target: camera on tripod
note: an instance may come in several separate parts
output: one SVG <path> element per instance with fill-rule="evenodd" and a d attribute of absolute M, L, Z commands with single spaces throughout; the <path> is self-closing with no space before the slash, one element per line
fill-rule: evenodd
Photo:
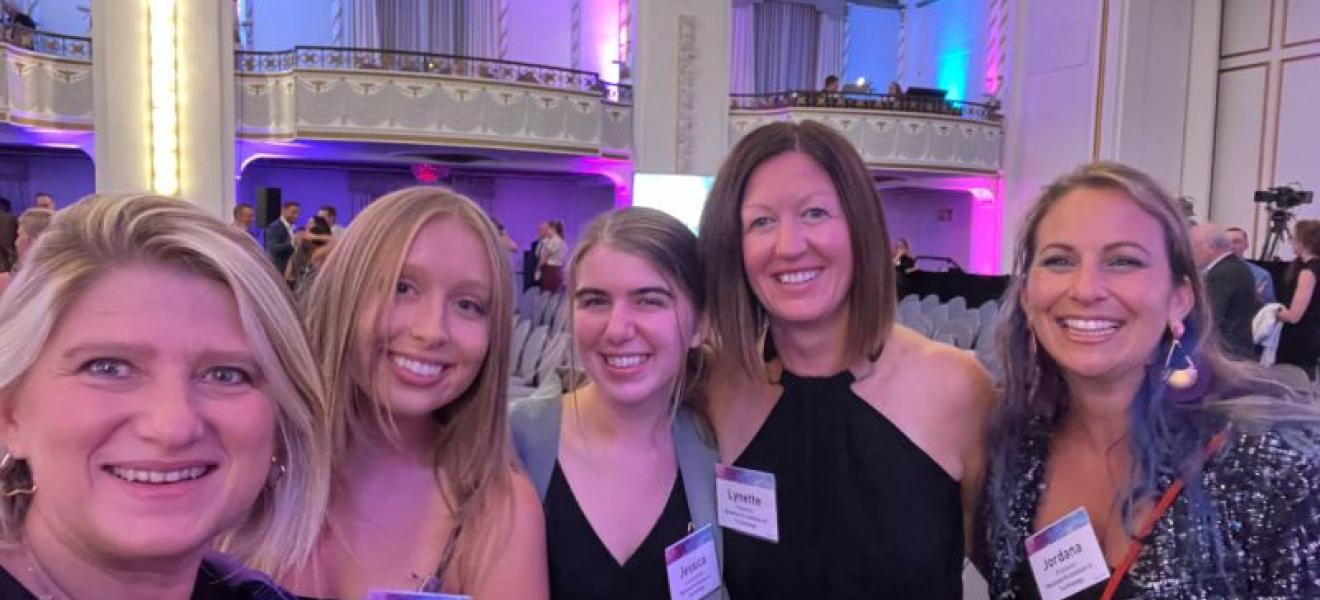
<path fill-rule="evenodd" d="M 1305 204 L 1311 203 L 1313 199 L 1313 191 L 1304 191 L 1294 186 L 1277 186 L 1253 193 L 1255 203 L 1273 204 L 1276 208 L 1288 209 Z"/>

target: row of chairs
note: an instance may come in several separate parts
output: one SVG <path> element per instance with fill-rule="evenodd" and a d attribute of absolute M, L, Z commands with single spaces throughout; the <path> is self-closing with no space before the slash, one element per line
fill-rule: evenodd
<path fill-rule="evenodd" d="M 1000 303 L 996 300 L 989 300 L 974 308 L 969 308 L 964 297 L 958 296 L 945 303 L 933 294 L 922 297 L 910 293 L 900 301 L 898 311 L 898 322 L 934 340 L 973 352 L 979 361 L 998 379 L 1000 364 L 995 347 L 995 333 L 999 318 Z"/>
<path fill-rule="evenodd" d="M 533 396 L 560 394 L 563 387 L 557 373 L 558 368 L 567 364 L 571 350 L 571 342 L 567 328 L 567 308 L 565 304 L 565 294 L 561 292 L 551 293 L 533 287 L 528 289 L 519 297 L 510 347 L 510 361 L 513 366 L 509 384 L 510 401 Z"/>

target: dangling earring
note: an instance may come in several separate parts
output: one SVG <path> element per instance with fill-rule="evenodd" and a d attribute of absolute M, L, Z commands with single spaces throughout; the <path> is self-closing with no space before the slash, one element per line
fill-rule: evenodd
<path fill-rule="evenodd" d="M 1174 335 L 1170 345 L 1163 372 L 1163 378 L 1168 386 L 1175 390 L 1185 390 L 1194 386 L 1197 382 L 1199 373 L 1191 357 L 1180 344 L 1181 327 L 1173 327 Z M 1175 354 L 1180 355 L 1183 368 L 1173 368 Z"/>
<path fill-rule="evenodd" d="M 5 481 L 11 469 L 17 468 L 19 459 L 14 457 L 11 452 L 5 451 L 0 458 L 0 493 L 4 498 L 13 498 L 19 496 L 30 496 L 35 494 L 37 487 L 34 481 L 27 488 L 21 487 L 13 489 L 5 489 L 6 485 Z"/>

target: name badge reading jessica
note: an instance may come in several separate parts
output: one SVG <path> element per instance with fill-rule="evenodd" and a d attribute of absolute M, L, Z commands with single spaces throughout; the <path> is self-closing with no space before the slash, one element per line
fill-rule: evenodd
<path fill-rule="evenodd" d="M 1042 600 L 1062 600 L 1109 578 L 1109 569 L 1085 508 L 1079 508 L 1027 538 L 1025 544 L 1032 571 Z"/>
<path fill-rule="evenodd" d="M 405 591 L 372 589 L 368 591 L 364 600 L 472 600 L 472 596 L 449 594 L 433 593 L 414 591 Z"/>
<path fill-rule="evenodd" d="M 721 588 L 721 582 L 714 540 L 714 530 L 712 524 L 707 524 L 664 550 L 671 600 L 698 600 Z"/>
<path fill-rule="evenodd" d="M 771 473 L 716 464 L 717 519 L 720 526 L 774 543 L 779 542 L 778 531 L 775 476 Z"/>

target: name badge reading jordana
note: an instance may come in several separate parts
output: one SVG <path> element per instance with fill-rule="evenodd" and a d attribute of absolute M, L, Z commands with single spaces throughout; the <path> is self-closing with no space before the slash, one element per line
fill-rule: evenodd
<path fill-rule="evenodd" d="M 722 586 L 714 538 L 714 529 L 711 524 L 707 524 L 665 549 L 665 559 L 671 600 L 698 600 L 719 589 Z"/>
<path fill-rule="evenodd" d="M 779 542 L 777 513 L 775 476 L 771 473 L 718 464 L 715 466 L 717 501 L 717 519 L 720 526 L 774 543 Z"/>
<path fill-rule="evenodd" d="M 1042 600 L 1062 600 L 1109 578 L 1109 569 L 1085 508 L 1079 508 L 1027 538 L 1025 544 L 1031 568 Z"/>

